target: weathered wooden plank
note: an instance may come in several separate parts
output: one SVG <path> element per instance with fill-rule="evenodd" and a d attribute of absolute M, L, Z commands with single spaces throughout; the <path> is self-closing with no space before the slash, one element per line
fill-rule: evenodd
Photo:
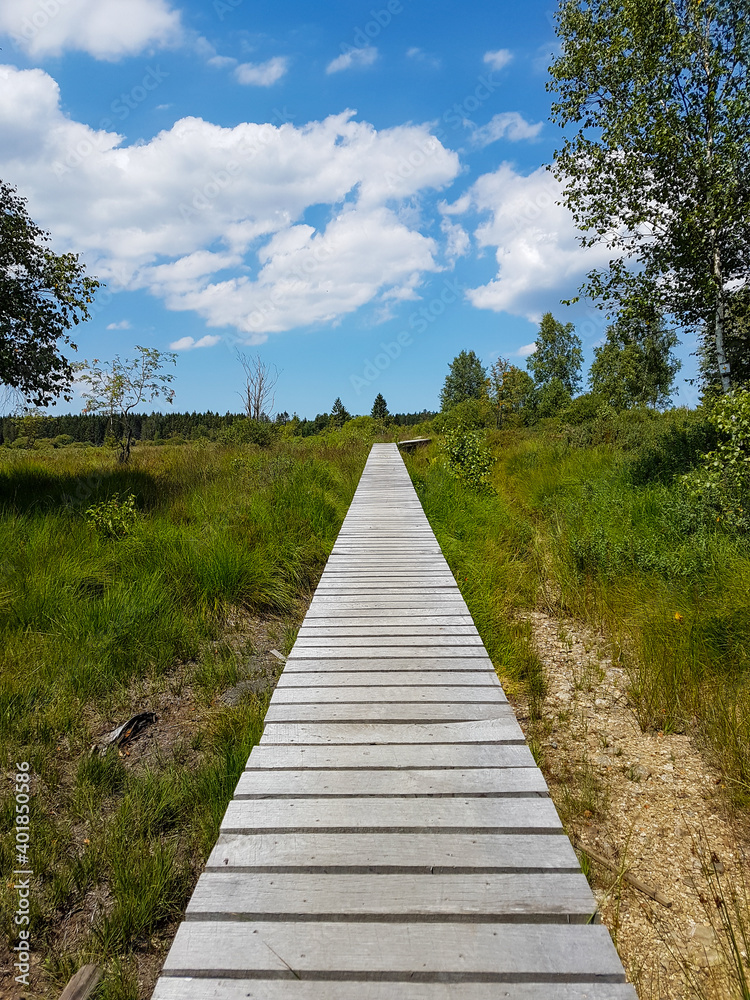
<path fill-rule="evenodd" d="M 211 872 L 201 875 L 187 910 L 186 919 L 241 919 L 257 921 L 277 918 L 332 920 L 340 919 L 393 921 L 434 919 L 473 920 L 478 918 L 500 922 L 532 923 L 536 922 L 590 923 L 596 911 L 596 903 L 585 877 L 579 873 L 414 875 L 406 880 L 401 874 L 379 874 Z"/>
<path fill-rule="evenodd" d="M 538 768 L 521 767 L 517 768 L 471 769 L 384 769 L 364 772 L 351 769 L 314 771 L 307 768 L 294 771 L 286 770 L 245 770 L 241 776 L 234 794 L 235 799 L 267 796 L 343 796 L 352 797 L 416 795 L 427 796 L 497 796 L 547 794 L 546 783 Z"/>
<path fill-rule="evenodd" d="M 289 659 L 307 658 L 334 659 L 374 659 L 400 657 L 429 657 L 435 659 L 449 659 L 458 655 L 464 658 L 475 658 L 486 660 L 488 656 L 483 645 L 462 644 L 458 646 L 428 645 L 395 643 L 378 645 L 303 645 L 299 646 L 295 645 L 289 655 Z"/>
<path fill-rule="evenodd" d="M 350 831 L 344 834 L 328 833 L 281 833 L 221 834 L 207 862 L 207 869 L 233 870 L 254 869 L 269 870 L 381 871 L 408 874 L 451 873 L 462 872 L 529 873 L 547 871 L 580 872 L 578 861 L 567 837 L 559 833 L 526 835 L 521 834 L 384 833 L 360 833 Z"/>
<path fill-rule="evenodd" d="M 448 687 L 455 691 L 460 691 L 464 683 L 470 687 L 488 687 L 497 692 L 497 697 L 505 702 L 505 695 L 495 672 L 487 668 L 478 670 L 328 670 L 283 670 L 276 686 L 276 692 L 302 688 L 347 687 L 351 685 L 362 687 L 391 687 L 395 685 L 403 688 Z"/>
<path fill-rule="evenodd" d="M 332 613 L 306 617 L 301 629 L 312 630 L 329 627 L 338 627 L 342 629 L 378 627 L 405 629 L 412 623 L 414 628 L 447 629 L 454 627 L 476 628 L 467 611 L 462 613 L 442 614 L 443 613 L 423 615 L 408 613 L 390 613 L 380 614 L 363 612 L 360 616 L 355 613 L 344 614 Z"/>
<path fill-rule="evenodd" d="M 624 981 L 624 973 L 605 926 L 510 924 L 498 929 L 491 924 L 441 923 L 296 922 L 187 921 L 182 924 L 163 968 L 172 975 L 185 975 L 196 969 L 209 974 L 267 973 L 291 979 L 321 976 L 343 978 L 389 977 L 414 980 L 452 977 L 461 982 L 477 977 L 500 983 L 532 979 L 538 982 L 578 979 Z"/>
<path fill-rule="evenodd" d="M 497 798 L 464 797 L 426 798 L 371 797 L 356 799 L 342 799 L 334 797 L 305 798 L 232 800 L 221 823 L 221 831 L 237 833 L 258 831 L 327 830 L 333 832 L 380 830 L 422 832 L 442 829 L 449 832 L 548 833 L 561 830 L 560 820 L 550 799 L 541 797 Z"/>
<path fill-rule="evenodd" d="M 297 642 L 301 639 L 310 640 L 331 637 L 379 637 L 383 636 L 446 637 L 478 637 L 478 633 L 474 625 L 464 624 L 442 625 L 435 623 L 429 625 L 385 624 L 353 625 L 339 623 L 335 625 L 317 624 L 310 622 L 300 627 Z"/>
<path fill-rule="evenodd" d="M 418 725 L 391 723 L 298 723 L 268 723 L 260 742 L 264 744 L 376 744 L 503 743 L 525 743 L 525 739 L 510 708 L 501 704 L 498 708 L 498 718 L 488 720 L 447 723 L 427 723 Z M 506 715 L 502 714 L 501 709 L 506 709 Z"/>
<path fill-rule="evenodd" d="M 499 687 L 492 684 L 488 678 L 480 684 L 446 687 L 436 686 L 365 685 L 358 683 L 349 683 L 335 687 L 321 685 L 298 687 L 277 686 L 272 699 L 275 705 L 346 703 L 374 703 L 381 702 L 392 703 L 437 702 L 468 703 L 485 702 L 495 705 L 501 700 Z"/>
<path fill-rule="evenodd" d="M 311 604 L 305 617 L 305 622 L 313 622 L 317 619 L 335 620 L 343 622 L 348 619 L 359 618 L 376 618 L 400 621 L 413 618 L 433 620 L 442 618 L 446 623 L 458 621 L 466 622 L 471 620 L 467 607 L 463 601 L 452 608 L 442 607 L 438 609 L 432 608 L 415 609 L 403 608 L 397 610 L 387 611 L 367 607 L 345 608 L 340 605 L 334 609 L 325 606 L 315 607 Z"/>
<path fill-rule="evenodd" d="M 586 983 L 514 983 L 510 986 L 493 983 L 414 983 L 406 979 L 397 982 L 357 981 L 354 994 L 352 981 L 323 981 L 305 980 L 180 978 L 169 976 L 160 980 L 151 1000 L 354 1000 L 394 1000 L 394 992 L 400 1000 L 523 1000 L 638 1000 L 634 989 L 630 984 Z"/>
<path fill-rule="evenodd" d="M 266 728 L 274 725 L 316 723 L 323 726 L 329 723 L 376 723 L 381 722 L 391 725 L 405 725 L 422 723 L 465 722 L 496 718 L 501 704 L 494 698 L 491 702 L 440 702 L 434 703 L 414 702 L 408 703 L 386 702 L 299 704 L 286 704 L 272 701 L 265 716 Z"/>
<path fill-rule="evenodd" d="M 447 648 L 454 652 L 454 648 L 479 647 L 484 651 L 482 640 L 478 634 L 472 635 L 405 635 L 397 636 L 387 635 L 377 636 L 378 648 L 394 646 L 417 646 L 421 648 L 437 647 L 442 649 Z M 319 648 L 331 649 L 344 648 L 371 648 L 372 644 L 367 642 L 368 637 L 344 636 L 320 637 L 305 633 L 297 638 L 294 649 Z"/>
<path fill-rule="evenodd" d="M 502 701 L 505 697 L 496 674 L 489 668 L 471 671 L 439 670 L 378 670 L 368 669 L 347 671 L 343 670 L 325 671 L 283 671 L 277 684 L 275 698 L 282 691 L 302 689 L 349 686 L 385 687 L 398 686 L 403 688 L 438 687 L 459 691 L 464 687 L 490 687 Z"/>
<path fill-rule="evenodd" d="M 362 670 L 367 671 L 408 670 L 427 675 L 433 670 L 449 670 L 457 675 L 478 670 L 494 670 L 488 656 L 477 656 L 467 657 L 461 656 L 441 657 L 420 656 L 413 654 L 408 657 L 391 656 L 374 659 L 360 658 L 329 658 L 293 656 L 288 657 L 284 673 L 319 671 L 333 672 Z"/>
<path fill-rule="evenodd" d="M 261 743 L 252 749 L 246 768 L 282 769 L 320 768 L 391 769 L 498 768 L 515 767 L 536 768 L 535 762 L 527 744 L 489 743 L 461 743 L 447 742 L 442 744 L 430 743 L 405 745 L 401 744 L 388 745 L 368 743 L 353 745 L 278 745 Z"/>

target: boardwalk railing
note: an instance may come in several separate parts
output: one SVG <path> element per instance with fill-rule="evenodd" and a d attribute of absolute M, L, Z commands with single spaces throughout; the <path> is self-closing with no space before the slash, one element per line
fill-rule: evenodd
<path fill-rule="evenodd" d="M 253 750 L 157 984 L 153 1000 L 497 1000 L 636 1000 L 605 927 L 594 922 L 597 906 L 479 636 L 420 505 L 395 445 L 374 445 L 355 497 L 269 707 L 262 741 Z"/>

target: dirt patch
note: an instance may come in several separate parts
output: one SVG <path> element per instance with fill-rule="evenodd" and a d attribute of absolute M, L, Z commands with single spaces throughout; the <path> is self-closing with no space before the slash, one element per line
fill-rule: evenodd
<path fill-rule="evenodd" d="M 740 892 L 739 907 L 747 921 L 747 900 L 742 873 L 750 854 L 750 828 L 746 819 L 732 814 L 720 777 L 685 735 L 641 732 L 628 699 L 626 672 L 612 661 L 606 640 L 579 623 L 554 619 L 538 611 L 523 616 L 531 624 L 534 646 L 543 664 L 548 688 L 541 719 L 532 722 L 519 704 L 519 721 L 536 752 L 556 806 L 576 847 L 601 856 L 611 867 L 592 863 L 590 876 L 603 922 L 609 927 L 630 979 L 636 986 L 640 1000 L 685 1000 L 689 997 L 725 998 L 736 994 L 727 978 L 726 949 L 732 945 L 723 927 L 733 914 L 732 891 Z M 627 872 L 662 893 L 672 905 L 666 908 L 632 887 L 622 876 Z"/>

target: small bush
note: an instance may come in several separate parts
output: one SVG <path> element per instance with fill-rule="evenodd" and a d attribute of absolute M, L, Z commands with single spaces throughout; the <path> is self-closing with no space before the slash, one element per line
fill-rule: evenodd
<path fill-rule="evenodd" d="M 117 492 L 110 499 L 91 506 L 85 512 L 88 521 L 93 524 L 97 531 L 109 538 L 116 538 L 129 534 L 136 523 L 139 515 L 135 505 L 135 498 L 131 493 L 121 500 Z"/>
<path fill-rule="evenodd" d="M 446 432 L 442 447 L 451 474 L 463 484 L 472 489 L 481 491 L 489 489 L 489 476 L 493 463 L 492 456 L 485 442 L 484 434 L 478 430 L 469 430 L 459 427 Z"/>
<path fill-rule="evenodd" d="M 740 390 L 716 399 L 708 419 L 719 435 L 717 447 L 703 455 L 701 466 L 683 476 L 682 481 L 690 494 L 695 497 L 696 502 L 711 506 L 717 513 L 716 519 L 731 529 L 746 531 L 750 528 L 750 390 Z"/>
<path fill-rule="evenodd" d="M 279 430 L 278 426 L 270 422 L 247 419 L 241 419 L 233 422 L 229 427 L 223 428 L 219 431 L 218 438 L 221 443 L 230 445 L 253 444 L 265 449 L 271 446 L 278 436 Z"/>
<path fill-rule="evenodd" d="M 75 440 L 73 436 L 68 434 L 59 434 L 52 439 L 56 447 L 62 447 L 74 444 Z"/>

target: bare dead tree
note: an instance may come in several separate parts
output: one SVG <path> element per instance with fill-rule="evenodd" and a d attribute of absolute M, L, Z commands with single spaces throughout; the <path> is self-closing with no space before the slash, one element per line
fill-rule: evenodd
<path fill-rule="evenodd" d="M 254 420 L 260 420 L 263 414 L 269 416 L 275 400 L 274 388 L 281 373 L 276 366 L 272 366 L 263 361 L 259 354 L 249 357 L 237 350 L 238 359 L 242 365 L 245 375 L 245 388 L 241 395 L 247 416 Z"/>

